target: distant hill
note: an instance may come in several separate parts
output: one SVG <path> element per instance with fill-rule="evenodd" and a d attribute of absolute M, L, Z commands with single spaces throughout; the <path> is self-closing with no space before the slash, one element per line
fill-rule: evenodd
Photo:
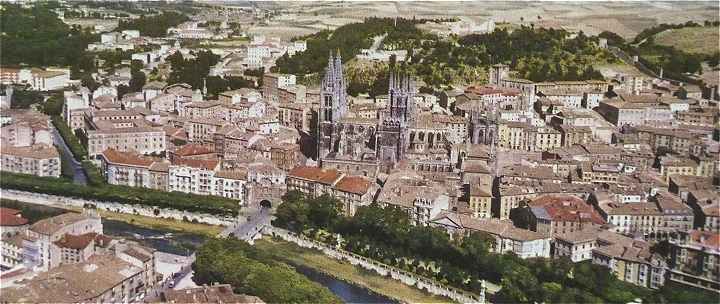
<path fill-rule="evenodd" d="M 678 29 L 669 29 L 655 35 L 655 43 L 660 45 L 671 46 L 688 53 L 703 54 L 711 55 L 719 50 L 720 40 L 720 27 L 716 26 L 712 27 L 689 27 Z"/>

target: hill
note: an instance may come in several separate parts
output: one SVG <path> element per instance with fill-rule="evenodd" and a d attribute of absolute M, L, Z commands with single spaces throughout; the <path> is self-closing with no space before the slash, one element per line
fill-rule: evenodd
<path fill-rule="evenodd" d="M 675 47 L 677 49 L 688 53 L 703 54 L 711 55 L 719 50 L 720 42 L 720 27 L 715 26 L 713 27 L 689 27 L 678 29 L 669 29 L 655 35 L 655 40 L 656 44 Z"/>

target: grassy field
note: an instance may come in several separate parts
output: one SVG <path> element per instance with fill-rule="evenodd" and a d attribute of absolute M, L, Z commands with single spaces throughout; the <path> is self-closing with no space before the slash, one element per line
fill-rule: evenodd
<path fill-rule="evenodd" d="M 209 237 L 216 237 L 223 229 L 223 227 L 211 225 L 187 222 L 174 220 L 149 217 L 139 215 L 119 213 L 97 210 L 103 220 L 116 220 L 151 229 L 169 230 L 174 231 L 205 235 Z M 44 205 L 40 205 L 24 202 L 1 199 L 0 205 L 4 207 L 21 209 L 25 206 L 31 209 L 35 206 L 41 207 Z M 54 206 L 51 208 L 56 208 L 74 212 L 83 212 L 82 208 Z M 47 217 L 46 215 L 36 218 L 35 220 Z M 32 222 L 33 215 L 30 214 Z"/>
<path fill-rule="evenodd" d="M 690 53 L 707 54 L 711 54 L 719 50 L 720 40 L 720 27 L 688 27 L 680 29 L 670 29 L 657 34 L 655 37 L 655 42 L 660 45 L 672 46 L 680 50 Z"/>
<path fill-rule="evenodd" d="M 273 254 L 278 259 L 293 265 L 305 266 L 331 275 L 341 279 L 369 289 L 376 293 L 390 297 L 399 299 L 404 302 L 417 303 L 445 303 L 450 301 L 449 299 L 431 295 L 425 292 L 403 284 L 393 279 L 380 276 L 375 273 L 354 266 L 348 263 L 339 261 L 326 256 L 320 252 L 302 248 L 291 243 L 264 238 L 264 239 L 256 241 L 255 246 Z"/>
<path fill-rule="evenodd" d="M 169 230 L 188 233 L 205 235 L 209 237 L 216 237 L 223 229 L 223 227 L 211 225 L 194 223 L 169 219 L 165 219 L 129 214 L 104 211 L 99 210 L 100 216 L 104 219 L 116 220 L 148 228 L 164 230 Z"/>

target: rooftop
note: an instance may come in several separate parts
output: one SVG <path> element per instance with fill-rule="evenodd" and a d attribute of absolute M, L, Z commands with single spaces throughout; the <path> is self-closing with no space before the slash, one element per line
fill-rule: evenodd
<path fill-rule="evenodd" d="M 28 224 L 28 220 L 22 217 L 19 210 L 4 207 L 0 207 L 0 226 L 6 227 L 13 226 L 20 226 Z"/>
<path fill-rule="evenodd" d="M 332 169 L 324 169 L 316 167 L 299 166 L 294 168 L 289 171 L 288 176 L 323 183 L 321 184 L 331 185 L 340 178 L 341 174 L 339 171 Z"/>
<path fill-rule="evenodd" d="M 96 298 L 127 279 L 138 275 L 143 270 L 116 257 L 108 255 L 94 255 L 82 263 L 61 265 L 46 272 L 42 272 L 30 279 L 19 282 L 17 286 L 4 288 L 0 294 L 0 301 L 13 303 L 24 302 L 47 303 L 63 303 L 96 302 Z"/>
<path fill-rule="evenodd" d="M 63 227 L 85 220 L 90 219 L 90 217 L 86 215 L 78 213 L 72 212 L 57 215 L 57 216 L 41 220 L 31 225 L 30 230 L 40 234 L 47 235 L 51 235 L 56 232 Z"/>

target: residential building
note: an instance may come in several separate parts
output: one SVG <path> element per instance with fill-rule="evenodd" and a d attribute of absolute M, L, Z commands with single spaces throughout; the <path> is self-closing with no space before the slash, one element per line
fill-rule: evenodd
<path fill-rule="evenodd" d="M 1 165 L 1 170 L 10 172 L 34 175 L 45 177 L 60 177 L 61 169 L 59 153 L 53 145 L 37 144 L 30 146 L 21 147 L 13 146 L 10 143 L 4 142 L 0 146 L 0 152 L 2 160 Z"/>
<path fill-rule="evenodd" d="M 720 234 L 716 231 L 711 231 L 691 230 L 686 237 L 679 239 L 671 239 L 670 258 L 670 268 L 668 280 L 682 284 L 704 289 L 717 293 L 720 289 Z"/>
<path fill-rule="evenodd" d="M 102 224 L 100 219 L 95 213 L 65 213 L 54 217 L 45 219 L 32 224 L 28 230 L 27 239 L 34 244 L 37 250 L 28 251 L 24 259 L 28 265 L 32 265 L 38 269 L 45 271 L 56 267 L 60 265 L 62 256 L 59 248 L 54 244 L 67 234 L 74 235 L 81 235 L 89 233 L 93 233 L 102 234 L 103 230 Z"/>
<path fill-rule="evenodd" d="M 101 164 L 102 171 L 105 175 L 108 184 L 135 187 L 140 187 L 166 191 L 168 183 L 168 171 L 169 163 L 148 157 L 141 156 L 131 152 L 122 152 L 112 149 L 107 149 L 99 155 L 102 165 Z"/>
<path fill-rule="evenodd" d="M 439 227 L 445 229 L 451 236 L 460 237 L 466 236 L 474 232 L 480 232 L 489 234 L 496 240 L 492 245 L 492 251 L 496 253 L 506 253 L 511 252 L 523 259 L 541 257 L 550 258 L 550 244 L 551 238 L 542 234 L 536 232 L 515 227 L 511 222 L 494 219 L 481 219 L 458 213 L 442 212 L 430 221 L 430 226 Z"/>
<path fill-rule="evenodd" d="M 616 235 L 612 238 L 607 240 L 598 239 L 598 248 L 592 249 L 592 258 L 593 264 L 601 265 L 609 268 L 612 273 L 621 281 L 648 288 L 654 289 L 658 289 L 665 284 L 665 280 L 667 268 L 667 264 L 661 256 L 651 251 L 651 244 L 643 241 L 637 240 L 622 236 Z"/>
<path fill-rule="evenodd" d="M 33 278 L 19 282 L 15 286 L 3 288 L 0 294 L 0 301 L 5 302 L 65 303 L 110 302 L 132 302 L 139 301 L 152 284 L 146 280 L 143 269 L 132 265 L 118 257 L 110 255 L 94 255 L 84 262 L 59 266 L 46 272 L 39 273 Z"/>
<path fill-rule="evenodd" d="M 576 231 L 582 230 L 588 227 L 599 226 L 605 224 L 603 218 L 592 207 L 576 196 L 568 195 L 544 195 L 536 198 L 528 203 L 529 219 L 529 225 L 530 229 L 551 237 Z"/>

